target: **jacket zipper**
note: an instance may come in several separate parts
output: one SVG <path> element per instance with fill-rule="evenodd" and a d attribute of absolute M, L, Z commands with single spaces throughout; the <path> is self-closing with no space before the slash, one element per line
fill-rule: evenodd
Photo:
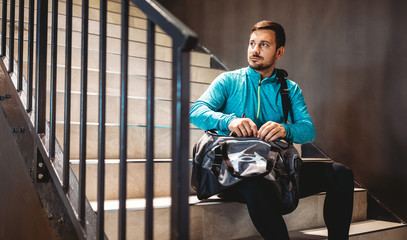
<path fill-rule="evenodd" d="M 260 106 L 260 90 L 261 82 L 261 78 L 260 78 L 257 90 L 258 103 L 257 110 L 257 119 L 259 118 Z"/>

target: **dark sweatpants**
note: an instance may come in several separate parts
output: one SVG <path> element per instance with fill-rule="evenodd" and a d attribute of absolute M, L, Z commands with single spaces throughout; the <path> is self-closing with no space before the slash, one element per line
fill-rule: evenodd
<path fill-rule="evenodd" d="M 300 192 L 301 198 L 306 197 L 321 192 L 326 192 L 326 197 L 324 205 L 324 218 L 328 231 L 328 236 L 329 240 L 341 240 L 348 239 L 348 234 L 352 215 L 354 183 L 352 170 L 338 163 L 304 162 L 300 171 Z M 248 180 L 240 182 L 236 187 L 222 194 L 224 198 L 238 201 L 246 203 L 251 218 L 254 225 L 265 240 L 272 240 L 289 239 L 287 228 L 278 207 L 275 192 L 268 182 L 262 178 L 254 180 Z"/>

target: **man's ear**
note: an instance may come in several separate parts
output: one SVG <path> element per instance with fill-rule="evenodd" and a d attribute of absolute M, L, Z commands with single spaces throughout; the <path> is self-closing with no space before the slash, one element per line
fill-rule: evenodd
<path fill-rule="evenodd" d="M 284 46 L 282 46 L 278 48 L 276 53 L 276 57 L 277 59 L 281 58 L 281 57 L 283 54 L 285 49 Z"/>

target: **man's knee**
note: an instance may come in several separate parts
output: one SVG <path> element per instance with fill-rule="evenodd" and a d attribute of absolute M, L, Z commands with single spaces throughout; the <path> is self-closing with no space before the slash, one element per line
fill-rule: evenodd
<path fill-rule="evenodd" d="M 339 163 L 334 163 L 333 165 L 335 180 L 339 182 L 345 186 L 348 186 L 353 188 L 354 184 L 354 178 L 353 171 L 349 168 Z"/>

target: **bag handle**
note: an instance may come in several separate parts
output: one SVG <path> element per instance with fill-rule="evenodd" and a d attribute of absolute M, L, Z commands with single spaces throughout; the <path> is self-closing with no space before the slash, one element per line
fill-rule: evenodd
<path fill-rule="evenodd" d="M 267 165 L 266 167 L 267 171 L 263 173 L 255 175 L 249 176 L 241 176 L 240 173 L 236 172 L 234 169 L 233 165 L 230 160 L 227 152 L 228 146 L 227 142 L 224 142 L 220 144 L 220 147 L 222 156 L 222 160 L 224 161 L 226 169 L 232 176 L 238 178 L 242 179 L 246 179 L 256 177 L 263 177 L 267 175 L 271 172 L 273 168 L 272 164 L 268 161 L 267 160 Z"/>

